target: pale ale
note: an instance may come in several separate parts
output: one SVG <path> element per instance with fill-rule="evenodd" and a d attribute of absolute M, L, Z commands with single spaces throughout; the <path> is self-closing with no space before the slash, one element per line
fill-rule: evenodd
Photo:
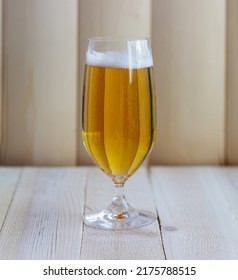
<path fill-rule="evenodd" d="M 132 68 L 127 65 L 123 65 L 123 61 L 113 61 L 113 54 L 109 54 L 112 58 L 112 64 L 109 59 L 87 59 L 85 68 L 83 118 L 83 137 L 84 143 L 88 152 L 97 164 L 103 171 L 112 176 L 122 175 L 128 177 L 137 169 L 150 150 L 154 141 L 155 131 L 155 117 L 153 95 L 153 67 L 150 61 L 144 64 L 132 63 Z"/>

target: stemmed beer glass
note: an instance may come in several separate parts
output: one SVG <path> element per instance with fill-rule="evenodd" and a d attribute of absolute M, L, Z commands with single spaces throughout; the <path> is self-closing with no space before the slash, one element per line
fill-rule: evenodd
<path fill-rule="evenodd" d="M 85 224 L 96 228 L 113 229 L 128 229 L 135 228 L 147 225 L 153 222 L 157 218 L 152 213 L 145 211 L 138 211 L 131 207 L 126 200 L 123 187 L 125 182 L 137 169 L 148 154 L 153 146 L 155 135 L 155 118 L 153 72 L 153 63 L 151 49 L 149 39 L 145 38 L 101 38 L 89 38 L 86 54 L 86 61 L 84 81 L 82 129 L 83 141 L 87 151 L 97 165 L 107 174 L 111 177 L 114 183 L 115 190 L 115 194 L 110 205 L 105 209 L 98 213 L 88 214 L 84 216 L 84 220 Z"/>

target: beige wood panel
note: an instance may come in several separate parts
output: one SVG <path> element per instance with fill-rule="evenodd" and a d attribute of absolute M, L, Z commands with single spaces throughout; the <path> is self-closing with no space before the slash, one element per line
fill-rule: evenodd
<path fill-rule="evenodd" d="M 3 76 L 2 69 L 2 53 L 3 53 L 2 49 L 3 43 L 2 33 L 3 25 L 2 27 L 3 19 L 3 0 L 0 0 L 0 163 L 1 165 L 1 160 L 2 142 L 2 74 Z"/>
<path fill-rule="evenodd" d="M 238 164 L 238 101 L 238 81 L 237 77 L 238 73 L 238 1 L 234 0 L 227 0 L 227 7 L 227 100 L 226 115 L 227 119 L 226 126 L 226 133 L 227 137 L 226 140 L 227 164 Z"/>
<path fill-rule="evenodd" d="M 76 130 L 77 70 L 77 0 L 66 1 L 62 0 L 25 0 L 19 1 L 9 0 L 4 2 L 4 111 L 3 164 L 21 165 L 25 164 L 34 165 L 71 165 L 76 163 Z"/>
<path fill-rule="evenodd" d="M 78 102 L 79 106 L 79 131 L 81 131 L 81 106 L 83 83 L 84 60 L 87 41 L 88 37 L 103 36 L 143 36 L 150 37 L 151 23 L 151 0 L 120 0 L 122 1 L 114 0 L 88 0 L 88 1 L 79 1 L 79 98 Z M 79 143 L 78 163 L 83 164 L 88 164 L 92 162 L 86 152 L 82 144 L 81 134 L 80 132 Z"/>
<path fill-rule="evenodd" d="M 219 164 L 224 163 L 224 130 L 225 114 L 224 110 L 225 84 L 225 0 L 182 0 L 178 1 L 170 0 L 153 0 L 152 11 L 152 32 L 155 70 L 157 94 L 158 124 L 158 135 L 156 144 L 152 154 L 152 164 Z"/>

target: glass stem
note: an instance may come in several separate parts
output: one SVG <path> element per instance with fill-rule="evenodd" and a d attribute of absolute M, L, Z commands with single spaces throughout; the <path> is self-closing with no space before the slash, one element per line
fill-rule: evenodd
<path fill-rule="evenodd" d="M 126 206 L 127 204 L 124 191 L 124 183 L 114 183 L 114 192 L 113 203 L 116 205 L 120 207 L 121 206 Z"/>
<path fill-rule="evenodd" d="M 119 220 L 122 219 L 128 218 L 130 208 L 131 208 L 129 204 L 127 202 L 125 197 L 124 188 L 124 182 L 114 182 L 114 195 L 112 200 L 111 209 L 114 214 L 114 218 L 119 219 Z"/>

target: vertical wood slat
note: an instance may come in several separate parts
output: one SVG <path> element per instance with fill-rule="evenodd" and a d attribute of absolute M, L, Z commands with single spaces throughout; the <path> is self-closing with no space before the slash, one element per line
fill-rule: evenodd
<path fill-rule="evenodd" d="M 81 103 L 82 97 L 85 51 L 88 38 L 98 36 L 141 36 L 150 37 L 151 25 L 151 0 L 120 0 L 122 1 L 114 0 L 89 0 L 85 1 L 79 1 L 79 98 L 78 102 L 79 106 L 79 145 L 78 162 L 81 164 L 88 164 L 92 163 L 82 144 L 81 132 Z"/>
<path fill-rule="evenodd" d="M 238 73 L 238 14 L 238 1 L 234 0 L 227 0 L 227 92 L 226 99 L 227 97 L 226 106 L 226 151 L 227 155 L 226 162 L 228 164 L 238 164 L 238 109 L 238 81 L 237 77 Z"/>
<path fill-rule="evenodd" d="M 0 163 L 1 165 L 1 160 L 2 142 L 2 74 L 3 76 L 2 69 L 2 57 L 3 49 L 2 51 L 3 41 L 3 36 L 2 32 L 3 28 L 3 0 L 0 0 Z"/>
<path fill-rule="evenodd" d="M 158 140 L 152 154 L 152 164 L 224 164 L 224 149 L 225 97 L 225 4 L 225 0 L 198 1 L 194 0 L 182 0 L 178 1 L 168 0 L 153 0 L 152 11 L 152 31 L 157 97 L 158 121 Z"/>
<path fill-rule="evenodd" d="M 4 126 L 2 163 L 12 165 L 74 165 L 76 161 L 76 127 L 77 73 L 77 1 L 51 0 L 25 0 L 19 1 L 9 0 L 4 2 L 4 84 Z"/>

